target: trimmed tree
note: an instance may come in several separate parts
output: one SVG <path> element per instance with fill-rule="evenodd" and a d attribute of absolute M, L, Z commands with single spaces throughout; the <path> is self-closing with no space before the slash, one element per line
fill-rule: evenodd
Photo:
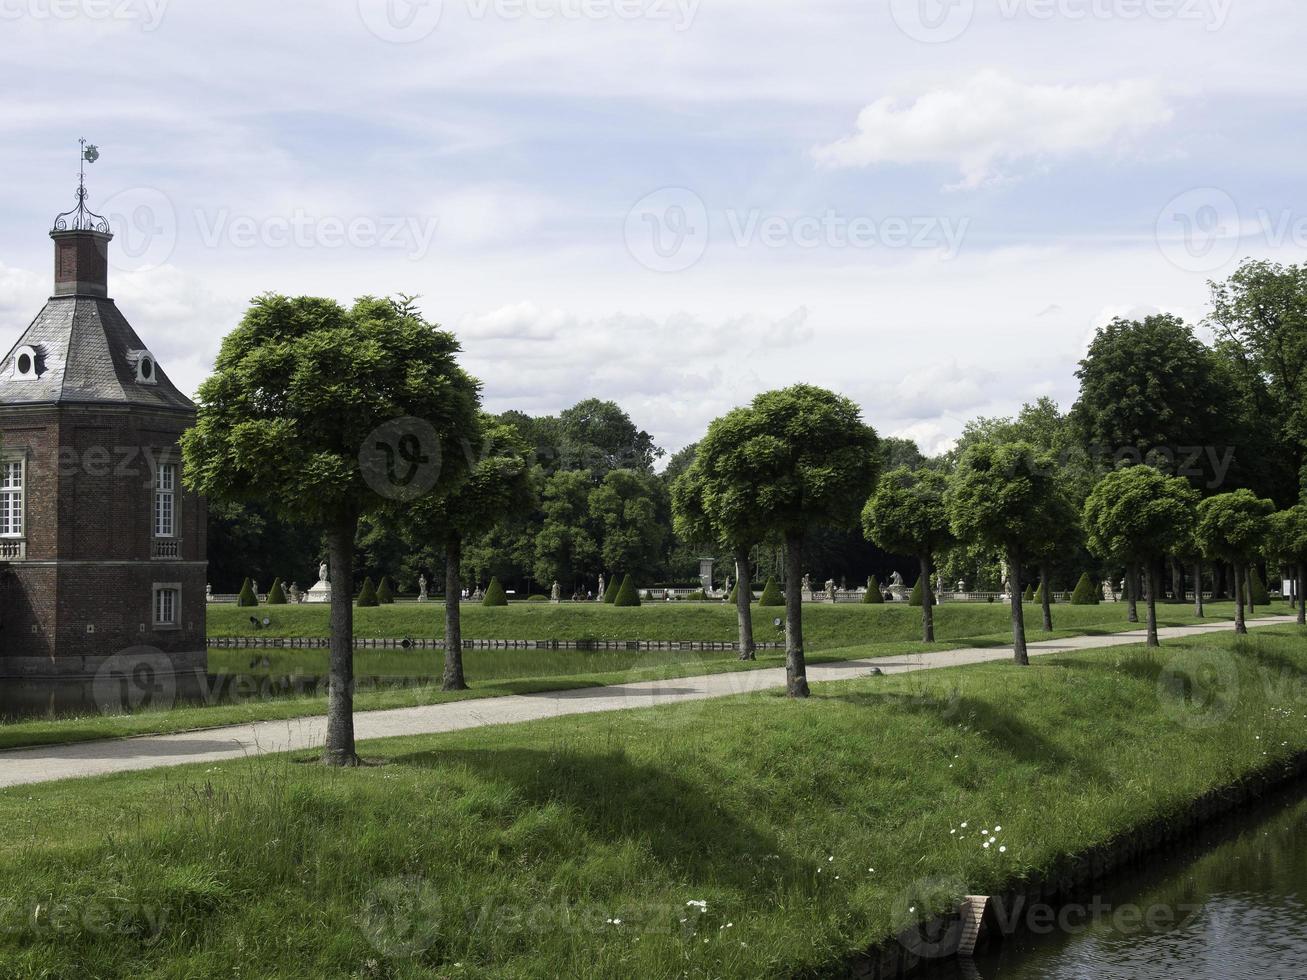
<path fill-rule="evenodd" d="M 1024 603 L 1034 603 L 1036 600 L 1036 592 L 1033 583 L 1027 585 L 1022 597 Z"/>
<path fill-rule="evenodd" d="M 917 557 L 920 575 L 911 597 L 911 605 L 923 608 L 923 638 L 925 642 L 934 642 L 935 637 L 933 608 L 935 600 L 930 587 L 930 577 L 934 556 L 953 542 L 944 501 L 948 485 L 947 479 L 938 471 L 922 469 L 914 471 L 904 467 L 884 474 L 862 512 L 862 524 L 865 536 L 883 550 L 896 554 Z"/>
<path fill-rule="evenodd" d="M 1158 647 L 1157 602 L 1159 583 L 1156 569 L 1160 559 L 1184 546 L 1194 533 L 1199 496 L 1185 478 L 1168 478 L 1151 466 L 1137 465 L 1118 470 L 1105 476 L 1090 494 L 1085 506 L 1085 519 L 1090 550 L 1101 558 L 1122 561 L 1145 568 L 1145 597 L 1147 605 L 1148 647 Z"/>
<path fill-rule="evenodd" d="M 376 607 L 380 605 L 375 587 L 370 577 L 365 577 L 357 602 L 357 606 L 361 608 L 368 607 L 366 608 Z"/>
<path fill-rule="evenodd" d="M 258 604 L 258 599 L 253 589 L 253 585 L 251 579 L 247 577 L 244 580 L 238 596 L 237 605 L 240 607 L 256 607 Z"/>
<path fill-rule="evenodd" d="M 614 607 L 637 607 L 641 605 L 640 594 L 636 587 L 632 576 L 628 573 L 623 580 L 622 584 L 614 600 Z"/>
<path fill-rule="evenodd" d="M 1263 547 L 1270 525 L 1270 517 L 1275 510 L 1273 502 L 1258 497 L 1250 490 L 1243 489 L 1204 499 L 1198 507 L 1197 539 L 1205 557 L 1209 560 L 1230 563 L 1235 569 L 1236 617 L 1235 629 L 1237 634 L 1246 635 L 1246 571 L 1248 563 Z"/>
<path fill-rule="evenodd" d="M 1273 515 L 1269 521 L 1269 549 L 1272 555 L 1280 559 L 1292 572 L 1296 595 L 1297 621 L 1300 626 L 1307 625 L 1307 604 L 1304 600 L 1304 591 L 1307 586 L 1307 504 L 1301 504 Z"/>
<path fill-rule="evenodd" d="M 850 399 L 811 385 L 798 385 L 757 395 L 749 407 L 737 409 L 720 420 L 733 441 L 732 450 L 721 460 L 720 479 L 732 486 L 735 499 L 754 508 L 757 527 L 782 536 L 785 545 L 786 643 L 787 694 L 791 697 L 809 696 L 802 627 L 802 592 L 804 544 L 809 533 L 818 528 L 856 528 L 862 507 L 874 487 L 880 464 L 879 440 L 874 430 L 863 422 L 858 408 Z"/>
<path fill-rule="evenodd" d="M 492 577 L 481 602 L 483 607 L 507 607 L 509 603 L 506 592 L 504 588 L 497 577 Z M 451 645 L 447 635 L 446 640 L 446 647 L 447 653 Z M 461 654 L 458 659 L 461 674 Z M 461 653 L 461 634 L 459 639 L 460 655 Z"/>
<path fill-rule="evenodd" d="M 514 426 L 479 412 L 474 430 L 464 444 L 467 456 L 474 457 L 460 480 L 441 495 L 432 495 L 415 502 L 402 517 L 403 536 L 412 548 L 432 547 L 444 551 L 445 579 L 444 627 L 446 640 L 442 684 L 442 691 L 466 691 L 461 624 L 462 567 L 464 541 L 483 536 L 508 519 L 534 509 L 537 500 L 531 473 L 532 452 Z"/>
<path fill-rule="evenodd" d="M 620 584 L 616 575 L 613 575 L 606 585 L 602 600 L 604 603 L 613 604 L 620 589 Z"/>
<path fill-rule="evenodd" d="M 884 604 L 884 598 L 879 584 L 875 576 L 869 576 L 867 584 L 867 588 L 862 601 L 865 604 Z"/>
<path fill-rule="evenodd" d="M 282 581 L 278 577 L 274 583 L 268 594 L 267 604 L 272 605 L 280 605 L 289 604 Z"/>
<path fill-rule="evenodd" d="M 1097 594 L 1093 582 L 1088 573 L 1083 573 L 1076 586 L 1070 601 L 1071 605 L 1084 606 L 1097 604 L 1096 599 Z"/>
<path fill-rule="evenodd" d="M 394 604 L 394 595 L 392 586 L 388 576 L 383 576 L 379 585 L 376 591 L 376 597 L 379 604 L 384 605 Z"/>
<path fill-rule="evenodd" d="M 744 661 L 757 660 L 752 624 L 752 585 L 750 555 L 752 547 L 765 533 L 758 523 L 758 512 L 752 501 L 745 498 L 734 478 L 729 459 L 736 450 L 736 426 L 745 421 L 734 412 L 712 422 L 705 437 L 696 447 L 694 463 L 672 483 L 671 498 L 675 527 L 681 538 L 691 544 L 723 547 L 729 550 L 734 560 L 737 585 L 731 596 L 737 615 L 739 660 Z"/>
<path fill-rule="evenodd" d="M 261 296 L 222 345 L 213 374 L 201 385 L 196 425 L 181 438 L 187 487 L 216 501 L 259 501 L 283 518 L 319 529 L 327 536 L 332 596 L 328 707 L 324 762 L 335 765 L 357 765 L 353 723 L 353 548 L 361 515 L 386 512 L 457 477 L 460 454 L 449 452 L 441 459 L 440 446 L 456 447 L 474 426 L 478 386 L 455 362 L 459 347 L 452 335 L 423 320 L 410 303 L 364 298 L 347 310 L 330 299 Z"/>
<path fill-rule="evenodd" d="M 1250 607 L 1268 606 L 1272 603 L 1268 587 L 1263 579 L 1258 568 L 1254 565 L 1250 565 L 1249 578 Z"/>
<path fill-rule="evenodd" d="M 1056 462 L 1051 454 L 1042 453 L 1026 442 L 1000 444 L 986 441 L 975 444 L 964 453 L 945 498 L 953 534 L 964 543 L 997 551 L 1005 555 L 1012 583 L 1010 602 L 1013 632 L 1014 661 L 1019 665 L 1029 665 L 1024 619 L 1023 598 L 1018 586 L 1027 558 L 1031 555 L 1030 542 L 1042 543 L 1054 534 L 1059 508 L 1054 506 L 1059 492 Z"/>
<path fill-rule="evenodd" d="M 766 582 L 758 603 L 760 607 L 777 607 L 785 605 L 785 598 L 784 594 L 780 589 L 774 577 L 769 577 Z"/>

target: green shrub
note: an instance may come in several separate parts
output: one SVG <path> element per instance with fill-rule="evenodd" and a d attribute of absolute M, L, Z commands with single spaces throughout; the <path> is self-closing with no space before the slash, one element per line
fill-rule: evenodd
<path fill-rule="evenodd" d="M 1270 605 L 1271 601 L 1270 595 L 1267 587 L 1261 576 L 1258 568 L 1254 566 L 1250 569 L 1251 589 L 1251 601 L 1254 606 L 1265 606 Z"/>
<path fill-rule="evenodd" d="M 273 585 L 268 594 L 267 600 L 267 604 L 272 605 L 276 605 L 289 604 L 282 581 L 279 578 L 274 581 Z"/>
<path fill-rule="evenodd" d="M 1042 580 L 1039 588 L 1035 591 L 1034 601 L 1042 605 L 1044 600 L 1044 586 Z M 1054 596 L 1050 594 L 1049 600 L 1052 605 L 1056 600 Z"/>
<path fill-rule="evenodd" d="M 1033 585 L 1028 585 L 1023 597 L 1023 601 L 1028 602 L 1035 602 L 1035 591 Z"/>
<path fill-rule="evenodd" d="M 376 589 L 370 577 L 366 577 L 357 600 L 357 606 L 361 608 L 366 607 L 376 607 L 380 605 L 377 595 Z"/>
<path fill-rule="evenodd" d="M 499 607 L 508 606 L 509 602 L 505 591 L 497 577 L 492 577 L 482 600 L 482 605 L 486 607 Z"/>
<path fill-rule="evenodd" d="M 605 603 L 610 604 L 614 603 L 620 588 L 620 584 L 615 574 L 607 584 L 602 598 Z"/>
<path fill-rule="evenodd" d="M 760 606 L 768 607 L 785 606 L 785 600 L 784 596 L 773 577 L 769 577 L 766 583 L 759 602 Z"/>
<path fill-rule="evenodd" d="M 388 575 L 383 577 L 376 591 L 376 597 L 379 604 L 384 605 L 394 604 L 394 592 Z"/>
<path fill-rule="evenodd" d="M 1095 588 L 1093 582 L 1087 573 L 1083 573 L 1076 586 L 1071 599 L 1071 604 L 1083 606 L 1097 604 L 1099 593 Z"/>
<path fill-rule="evenodd" d="M 540 594 L 533 594 L 529 596 L 527 601 L 532 602 L 547 602 L 551 601 L 548 596 Z"/>
<path fill-rule="evenodd" d="M 254 607 L 258 605 L 258 599 L 254 592 L 252 581 L 247 577 L 243 583 L 238 598 L 237 605 L 241 607 Z"/>
<path fill-rule="evenodd" d="M 726 603 L 733 605 L 738 601 L 738 583 L 733 586 Z"/>
<path fill-rule="evenodd" d="M 917 582 L 912 591 L 909 602 L 910 606 L 917 607 L 921 607 L 924 601 L 923 584 L 924 578 L 919 577 Z M 932 594 L 932 605 L 938 605 L 938 598 Z"/>
<path fill-rule="evenodd" d="M 883 594 L 880 586 L 875 576 L 870 576 L 867 581 L 867 590 L 862 600 L 864 604 L 884 604 Z"/>
<path fill-rule="evenodd" d="M 635 586 L 632 576 L 628 574 L 624 579 L 613 601 L 615 607 L 636 607 L 641 605 L 640 595 Z"/>
<path fill-rule="evenodd" d="M 708 595 L 701 589 L 693 592 L 684 597 L 684 601 L 688 601 L 703 602 L 708 601 Z"/>

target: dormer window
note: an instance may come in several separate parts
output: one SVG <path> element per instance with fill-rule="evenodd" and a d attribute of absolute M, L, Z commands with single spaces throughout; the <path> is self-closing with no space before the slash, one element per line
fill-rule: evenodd
<path fill-rule="evenodd" d="M 156 361 L 148 351 L 131 351 L 128 355 L 129 362 L 135 366 L 136 381 L 141 384 L 154 385 L 158 383 L 158 370 Z"/>
<path fill-rule="evenodd" d="M 43 361 L 39 351 L 34 347 L 26 345 L 19 347 L 15 352 L 13 376 L 16 380 L 38 380 L 43 368 Z"/>

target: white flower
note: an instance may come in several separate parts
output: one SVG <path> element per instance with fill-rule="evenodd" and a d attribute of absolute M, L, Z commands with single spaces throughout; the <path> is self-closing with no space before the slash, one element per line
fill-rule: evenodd
<path fill-rule="evenodd" d="M 988 841 L 983 843 L 983 848 L 988 849 L 991 845 Z"/>
<path fill-rule="evenodd" d="M 1000 853 L 1005 853 L 1007 849 L 1006 846 L 1000 846 L 998 850 L 999 850 Z"/>
<path fill-rule="evenodd" d="M 963 829 L 967 828 L 968 824 L 967 822 L 962 822 L 960 825 Z"/>
<path fill-rule="evenodd" d="M 706 911 L 707 907 L 707 903 L 706 900 L 691 900 L 686 903 L 686 907 L 693 907 L 697 908 L 701 911 Z"/>
<path fill-rule="evenodd" d="M 996 833 L 1003 831 L 1001 826 L 997 826 L 994 828 Z"/>

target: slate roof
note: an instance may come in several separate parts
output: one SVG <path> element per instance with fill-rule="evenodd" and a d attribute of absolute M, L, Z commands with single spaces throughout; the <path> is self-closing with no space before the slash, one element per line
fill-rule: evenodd
<path fill-rule="evenodd" d="M 52 297 L 0 364 L 0 406 L 20 404 L 121 404 L 194 411 L 194 403 L 176 388 L 156 361 L 156 384 L 137 382 L 134 356 L 147 348 L 111 299 L 82 296 Z M 17 349 L 28 345 L 38 350 L 43 368 L 37 380 L 15 379 L 14 363 Z"/>

